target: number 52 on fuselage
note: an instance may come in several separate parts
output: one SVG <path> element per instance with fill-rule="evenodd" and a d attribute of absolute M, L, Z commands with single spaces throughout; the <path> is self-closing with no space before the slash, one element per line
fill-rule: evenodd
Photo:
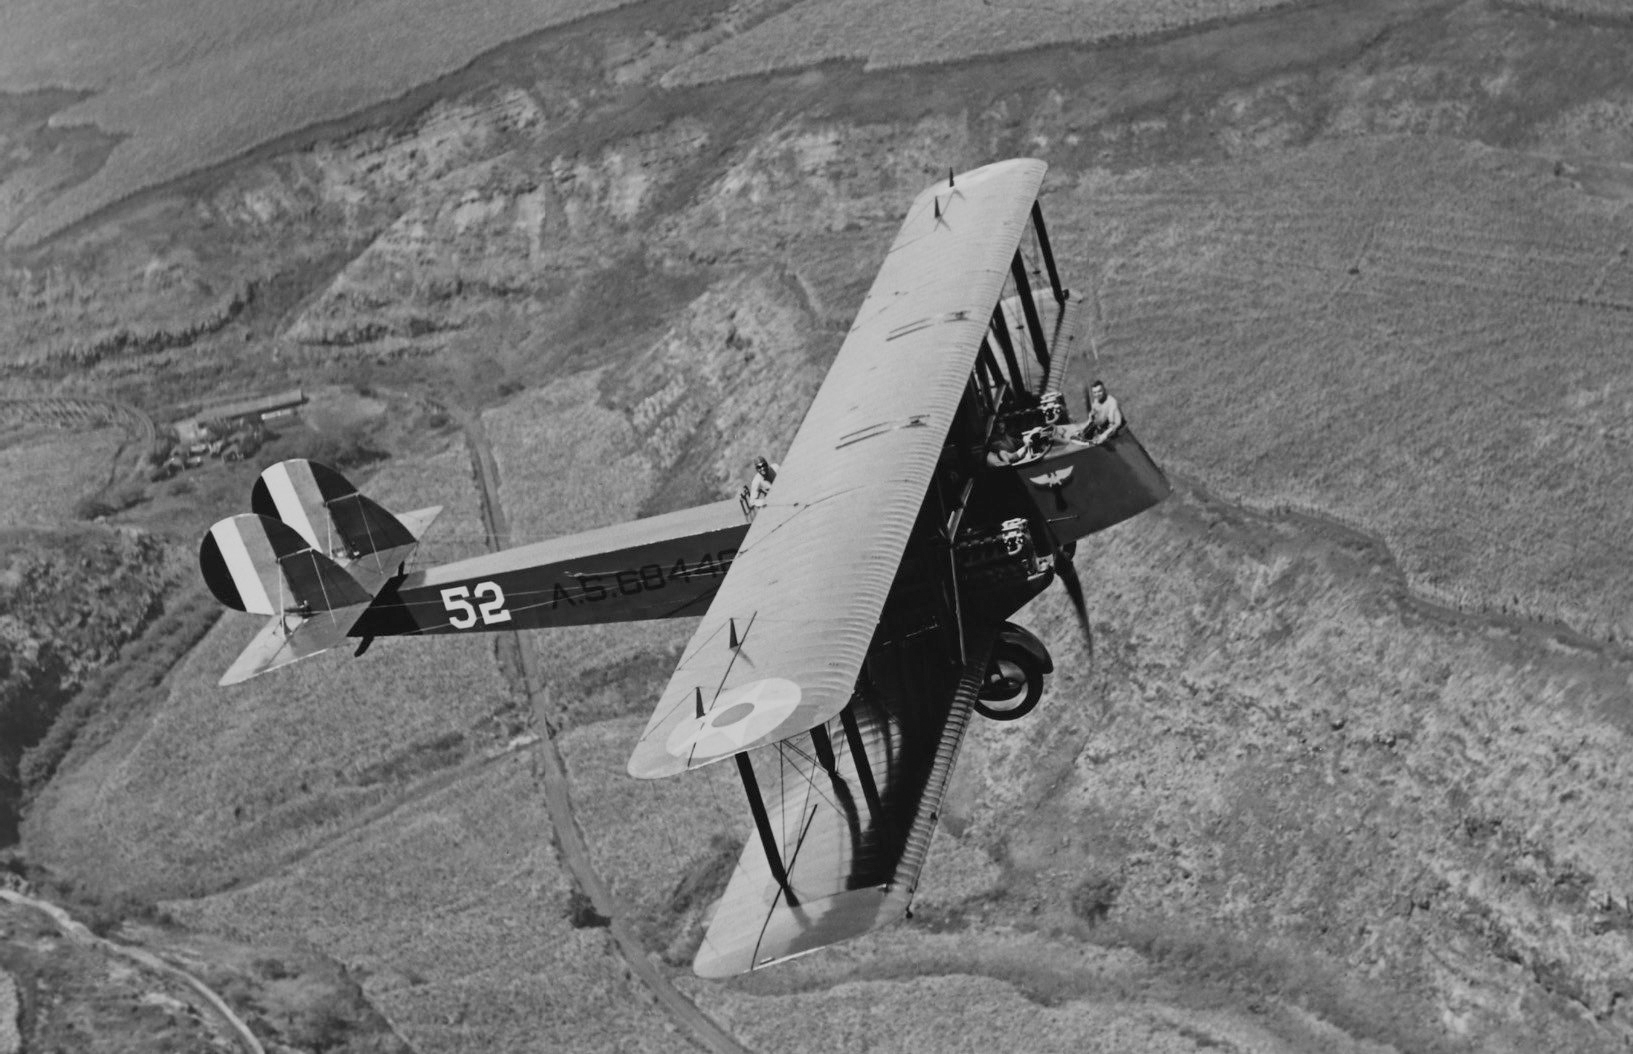
<path fill-rule="evenodd" d="M 254 485 L 250 513 L 217 522 L 201 545 L 201 568 L 214 594 L 230 607 L 272 617 L 222 680 L 229 685 L 352 639 L 396 636 L 520 629 L 687 616 L 701 619 L 627 764 L 632 776 L 655 779 L 729 758 L 741 776 L 754 829 L 704 936 L 693 968 L 705 977 L 744 972 L 854 936 L 907 913 L 951 769 L 971 713 L 1012 720 L 1035 706 L 1052 661 L 1039 639 L 1007 619 L 1059 577 L 1087 633 L 1087 602 L 1071 561 L 1076 542 L 1161 502 L 1169 485 L 1119 415 L 1116 427 L 1072 426 L 1059 394 L 1079 353 L 1082 301 L 1062 283 L 1037 201 L 1044 163 L 1015 159 L 946 178 L 918 195 L 785 457 L 767 502 L 753 511 L 733 499 L 410 572 L 408 562 L 437 509 L 392 515 L 327 467 L 299 460 L 272 465 Z"/>

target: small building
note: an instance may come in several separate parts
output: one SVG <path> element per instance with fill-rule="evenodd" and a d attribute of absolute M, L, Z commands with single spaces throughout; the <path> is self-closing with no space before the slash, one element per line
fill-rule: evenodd
<path fill-rule="evenodd" d="M 291 415 L 308 401 L 301 388 L 296 388 L 247 399 L 215 404 L 203 408 L 194 419 L 201 422 L 236 422 L 263 421 Z"/>
<path fill-rule="evenodd" d="M 176 423 L 175 432 L 179 441 L 183 444 L 208 441 L 213 432 L 217 435 L 241 426 L 258 425 L 266 421 L 293 415 L 308 400 L 300 387 L 250 398 L 212 404 L 204 407 L 190 418 Z"/>

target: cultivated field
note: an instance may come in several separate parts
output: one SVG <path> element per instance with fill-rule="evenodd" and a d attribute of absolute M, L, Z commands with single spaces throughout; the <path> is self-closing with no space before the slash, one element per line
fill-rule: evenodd
<path fill-rule="evenodd" d="M 1603 640 L 1633 638 L 1633 583 L 1626 574 L 1626 541 L 1633 523 L 1633 382 L 1624 355 L 1626 319 L 1633 308 L 1633 229 L 1616 203 L 1584 195 L 1545 167 L 1476 147 L 1403 138 L 1332 143 L 1243 163 L 1086 176 L 1049 200 L 1072 266 L 1097 289 L 1099 366 L 1145 436 L 1156 437 L 1168 464 L 1260 505 L 1317 510 L 1380 533 L 1398 554 L 1415 587 L 1449 604 L 1557 619 Z"/>
<path fill-rule="evenodd" d="M 170 0 L 136 10 L 109 0 L 76 0 L 62 4 L 34 0 L 8 11 L 7 32 L 0 40 L 0 91 L 23 92 L 46 87 L 88 88 L 97 94 L 52 116 L 54 125 L 90 124 L 124 138 L 93 177 L 65 191 L 10 232 L 11 244 L 25 246 L 133 192 L 227 160 L 275 138 L 384 102 L 463 66 L 477 55 L 515 38 L 619 4 L 620 0 L 556 0 L 544 5 L 523 0 L 498 0 L 473 11 L 428 0 L 354 0 L 339 4 L 297 0 L 223 7 L 192 0 Z"/>
<path fill-rule="evenodd" d="M 33 429 L 25 433 L 16 431 L 0 440 L 0 486 L 4 486 L 6 497 L 0 504 L 0 528 L 21 527 L 50 527 L 74 521 L 76 505 L 82 500 L 100 493 L 109 480 L 115 457 L 127 438 L 121 429 L 105 427 L 83 432 L 54 429 Z"/>
<path fill-rule="evenodd" d="M 869 70 L 949 62 L 1063 43 L 1105 44 L 1176 31 L 1291 4 L 1299 0 L 1066 0 L 1054 4 L 1006 5 L 974 0 L 928 3 L 917 0 L 805 0 L 676 67 L 663 80 L 669 86 L 706 83 L 736 77 L 795 69 L 831 60 L 861 60 Z"/>

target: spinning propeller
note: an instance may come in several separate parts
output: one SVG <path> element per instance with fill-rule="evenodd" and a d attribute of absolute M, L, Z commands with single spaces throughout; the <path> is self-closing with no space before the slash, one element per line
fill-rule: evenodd
<path fill-rule="evenodd" d="M 1084 637 L 1088 660 L 1092 664 L 1094 653 L 1094 640 L 1081 581 L 1073 564 L 1074 542 L 1056 547 L 1054 555 L 1056 575 L 1063 585 L 1071 601 L 1076 618 Z"/>

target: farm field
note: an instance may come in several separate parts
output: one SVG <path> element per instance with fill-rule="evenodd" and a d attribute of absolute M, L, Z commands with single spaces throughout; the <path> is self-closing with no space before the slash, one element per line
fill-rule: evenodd
<path fill-rule="evenodd" d="M 120 428 L 106 427 L 83 431 L 36 428 L 12 431 L 0 449 L 0 480 L 5 480 L 9 490 L 6 500 L 0 503 L 0 528 L 45 527 L 74 522 L 78 502 L 98 494 L 108 482 L 114 459 L 127 438 Z"/>
<path fill-rule="evenodd" d="M 1170 464 L 1254 503 L 1318 511 L 1383 535 L 1420 592 L 1454 606 L 1532 614 L 1611 641 L 1633 638 L 1633 584 L 1623 572 L 1633 511 L 1623 479 L 1633 472 L 1633 382 L 1620 351 L 1626 313 L 1633 309 L 1632 229 L 1617 202 L 1587 197 L 1540 165 L 1475 147 L 1395 138 L 1331 144 L 1245 163 L 1124 174 L 1088 173 L 1060 200 L 1071 245 L 1097 247 L 1073 271 L 1090 275 L 1100 302 L 1099 367 L 1140 423 L 1173 443 Z"/>

